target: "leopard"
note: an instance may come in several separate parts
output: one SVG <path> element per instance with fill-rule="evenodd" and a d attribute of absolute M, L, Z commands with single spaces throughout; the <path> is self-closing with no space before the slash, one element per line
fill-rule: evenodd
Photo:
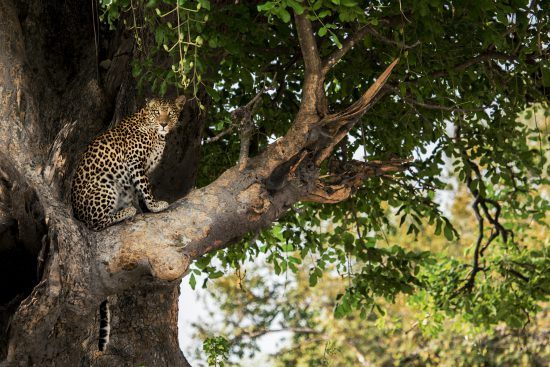
<path fill-rule="evenodd" d="M 186 100 L 184 95 L 171 99 L 154 98 L 148 101 L 143 108 L 136 113 L 125 118 L 113 127 L 96 137 L 87 147 L 81 156 L 73 177 L 71 187 L 71 202 L 74 216 L 93 231 L 101 231 L 107 227 L 135 216 L 140 200 L 150 212 L 159 212 L 165 210 L 170 205 L 165 201 L 156 200 L 153 196 L 149 177 L 161 160 L 166 144 L 166 136 L 176 125 Z"/>

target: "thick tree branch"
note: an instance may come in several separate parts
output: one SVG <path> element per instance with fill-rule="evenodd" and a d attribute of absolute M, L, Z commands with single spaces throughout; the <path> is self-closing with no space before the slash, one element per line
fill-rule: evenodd
<path fill-rule="evenodd" d="M 305 73 L 303 86 L 302 99 L 299 115 L 304 114 L 306 115 L 323 116 L 327 113 L 326 99 L 323 88 L 324 78 L 322 71 L 322 64 L 311 23 L 307 16 L 307 12 L 300 14 L 295 14 L 295 23 L 305 67 Z"/>
<path fill-rule="evenodd" d="M 307 17 L 307 13 L 295 14 L 295 23 L 302 54 L 304 62 L 306 75 L 305 78 L 307 79 L 308 74 L 319 75 L 321 71 L 321 62 L 311 22 Z"/>
<path fill-rule="evenodd" d="M 103 265 L 100 270 L 102 274 L 106 288 L 113 292 L 138 280 L 143 275 L 152 274 L 155 278 L 166 281 L 176 280 L 184 275 L 191 261 L 206 253 L 223 247 L 247 233 L 267 226 L 286 210 L 287 201 L 294 202 L 298 199 L 289 191 L 272 196 L 268 194 L 265 188 L 254 174 L 241 173 L 236 166 L 226 172 L 211 185 L 191 192 L 187 197 L 174 203 L 167 211 L 155 214 L 140 215 L 130 222 L 108 228 L 96 234 L 96 241 Z"/>

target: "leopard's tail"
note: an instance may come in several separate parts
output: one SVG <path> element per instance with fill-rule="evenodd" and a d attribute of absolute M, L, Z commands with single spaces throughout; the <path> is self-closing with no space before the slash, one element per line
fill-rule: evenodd
<path fill-rule="evenodd" d="M 104 351 L 109 343 L 110 331 L 110 312 L 108 302 L 106 299 L 100 305 L 99 309 L 100 317 L 99 335 L 98 346 L 99 351 Z"/>

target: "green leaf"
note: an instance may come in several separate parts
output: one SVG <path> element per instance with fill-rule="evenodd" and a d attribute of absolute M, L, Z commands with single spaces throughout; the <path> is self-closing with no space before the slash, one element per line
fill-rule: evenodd
<path fill-rule="evenodd" d="M 302 7 L 300 3 L 299 3 L 295 0 L 285 0 L 288 5 L 293 8 L 294 11 L 299 15 L 303 13 L 304 12 L 304 8 Z"/>
<path fill-rule="evenodd" d="M 444 228 L 444 234 L 447 240 L 451 241 L 454 238 L 452 228 L 450 224 L 448 223 L 447 223 Z"/>
<path fill-rule="evenodd" d="M 327 16 L 329 16 L 333 13 L 329 10 L 325 10 L 321 11 L 318 15 L 318 18 L 321 19 Z"/>
<path fill-rule="evenodd" d="M 160 86 L 159 94 L 162 96 L 164 96 L 165 95 L 167 90 L 168 84 L 167 79 L 163 80 Z"/>
<path fill-rule="evenodd" d="M 285 9 L 281 7 L 274 9 L 273 12 L 277 17 L 279 17 L 283 22 L 287 23 L 290 21 L 291 17 L 290 13 Z"/>
<path fill-rule="evenodd" d="M 324 26 L 320 28 L 318 32 L 318 35 L 322 37 L 325 35 L 326 35 L 327 31 L 327 28 Z"/>
<path fill-rule="evenodd" d="M 211 9 L 210 1 L 208 0 L 199 0 L 199 5 L 200 3 L 201 7 L 206 9 L 209 10 Z"/>
<path fill-rule="evenodd" d="M 195 265 L 197 268 L 202 270 L 206 268 L 206 267 L 210 262 L 210 258 L 207 256 L 206 256 L 199 258 L 195 263 Z"/>
<path fill-rule="evenodd" d="M 342 45 L 338 38 L 335 34 L 331 34 L 330 38 L 336 45 L 340 50 L 342 47 Z"/>
<path fill-rule="evenodd" d="M 341 5 L 348 7 L 355 7 L 357 4 L 357 2 L 353 0 L 342 0 L 340 1 Z"/>
<path fill-rule="evenodd" d="M 311 273 L 309 277 L 309 285 L 310 287 L 314 287 L 317 283 L 318 279 L 315 273 Z"/>
<path fill-rule="evenodd" d="M 215 279 L 219 278 L 225 274 L 221 271 L 216 271 L 210 274 L 209 275 L 209 279 Z"/>
<path fill-rule="evenodd" d="M 277 5 L 273 2 L 267 2 L 263 4 L 257 6 L 257 9 L 259 12 L 272 10 Z"/>
<path fill-rule="evenodd" d="M 441 233 L 441 229 L 442 221 L 438 219 L 436 222 L 436 228 L 434 234 L 435 232 L 435 235 L 439 236 Z"/>
<path fill-rule="evenodd" d="M 406 87 L 405 83 L 401 83 L 399 87 L 400 91 L 400 95 L 403 97 L 407 96 L 406 95 Z"/>
<path fill-rule="evenodd" d="M 195 290 L 196 285 L 196 281 L 195 274 L 192 273 L 189 280 L 189 283 L 192 289 Z"/>

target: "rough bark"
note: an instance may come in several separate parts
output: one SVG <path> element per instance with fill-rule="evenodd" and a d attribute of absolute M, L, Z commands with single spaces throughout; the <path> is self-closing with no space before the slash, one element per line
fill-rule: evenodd
<path fill-rule="evenodd" d="M 342 112 L 329 115 L 322 84 L 328 67 L 345 55 L 341 52 L 323 61 L 319 56 L 311 25 L 305 14 L 294 16 L 305 66 L 302 104 L 293 124 L 286 135 L 269 146 L 264 152 L 249 160 L 246 167 L 232 167 L 211 184 L 183 196 L 193 187 L 199 154 L 203 117 L 190 105 L 184 114 L 184 125 L 171 138 L 170 150 L 155 177 L 159 197 L 174 201 L 166 212 L 141 214 L 132 220 L 97 233 L 89 231 L 72 217 L 66 193 L 77 157 L 93 136 L 140 105 L 127 66 L 133 50 L 131 39 L 122 33 L 107 36 L 107 46 L 96 49 L 92 8 L 89 1 L 6 1 L 0 3 L 0 120 L 0 258 L 18 262 L 18 269 L 2 268 L 2 279 L 16 279 L 15 284 L 0 301 L 0 358 L 2 365 L 71 366 L 83 365 L 126 366 L 188 366 L 177 345 L 177 286 L 192 261 L 209 252 L 228 246 L 248 232 L 266 228 L 299 200 L 338 202 L 346 199 L 363 178 L 398 169 L 401 162 L 380 163 L 380 167 L 359 169 L 353 176 L 327 182 L 319 180 L 319 165 L 373 103 L 395 63 L 391 64 L 378 81 L 360 100 Z M 97 351 L 98 306 L 106 297 L 113 304 L 112 341 L 104 353 Z M 99 69 L 97 56 L 111 60 L 108 70 Z"/>

